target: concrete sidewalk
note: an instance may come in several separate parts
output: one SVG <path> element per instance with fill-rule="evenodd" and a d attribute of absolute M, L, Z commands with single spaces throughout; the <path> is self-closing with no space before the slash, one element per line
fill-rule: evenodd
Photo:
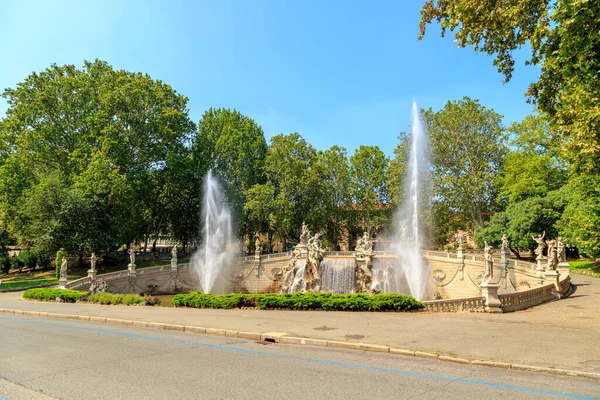
<path fill-rule="evenodd" d="M 455 357 L 532 365 L 543 367 L 600 373 L 600 346 L 596 345 L 600 332 L 600 279 L 574 275 L 572 281 L 578 287 L 572 297 L 520 312 L 504 314 L 466 313 L 388 313 L 301 311 L 214 310 L 90 305 L 83 304 L 46 303 L 23 300 L 20 293 L 0 294 L 0 308 L 63 314 L 70 314 L 160 323 L 186 325 L 249 332 L 286 332 L 297 337 L 338 341 L 371 343 Z"/>

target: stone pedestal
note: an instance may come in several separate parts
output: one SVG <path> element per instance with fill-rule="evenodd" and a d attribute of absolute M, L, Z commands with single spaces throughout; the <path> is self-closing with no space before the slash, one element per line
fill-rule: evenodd
<path fill-rule="evenodd" d="M 545 267 L 547 264 L 547 257 L 543 256 L 538 256 L 536 259 L 537 263 L 536 276 L 539 277 L 543 276 L 544 270 L 545 272 Z"/>
<path fill-rule="evenodd" d="M 96 276 L 96 270 L 91 269 L 87 271 L 87 275 L 92 281 L 95 280 Z"/>
<path fill-rule="evenodd" d="M 495 283 L 489 283 L 483 282 L 480 286 L 482 291 L 482 295 L 485 299 L 486 304 L 485 307 L 485 311 L 491 313 L 502 313 L 501 303 L 498 297 L 499 284 Z"/>
<path fill-rule="evenodd" d="M 128 266 L 128 270 L 130 275 L 135 276 L 136 274 L 136 265 L 134 264 L 129 264 Z"/>
<path fill-rule="evenodd" d="M 554 288 L 555 292 L 559 298 L 562 297 L 559 278 L 560 280 L 560 274 L 559 272 L 555 270 L 550 270 L 552 271 L 546 271 L 544 274 L 545 280 L 554 284 Z"/>
<path fill-rule="evenodd" d="M 170 269 L 172 272 L 177 272 L 178 270 L 178 265 L 176 260 L 171 260 L 171 264 Z"/>
<path fill-rule="evenodd" d="M 557 270 L 559 271 L 560 275 L 564 277 L 569 275 L 570 273 L 570 266 L 568 262 L 559 262 L 557 266 Z"/>
<path fill-rule="evenodd" d="M 58 282 L 58 288 L 61 289 L 66 289 L 67 281 L 67 279 L 65 278 L 60 278 Z"/>
<path fill-rule="evenodd" d="M 501 252 L 501 278 L 503 281 L 503 285 L 504 289 L 508 289 L 508 274 L 510 255 L 510 250 L 506 249 L 502 249 Z"/>

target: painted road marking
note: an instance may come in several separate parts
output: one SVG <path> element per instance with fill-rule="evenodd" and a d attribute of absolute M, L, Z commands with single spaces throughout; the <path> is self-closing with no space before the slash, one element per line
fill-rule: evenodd
<path fill-rule="evenodd" d="M 29 324 L 55 327 L 115 335 L 118 336 L 171 343 L 182 344 L 221 350 L 280 358 L 284 358 L 343 367 L 410 376 L 453 382 L 470 384 L 502 389 L 573 399 L 588 400 L 594 400 L 594 398 L 517 386 L 501 384 L 490 382 L 459 378 L 408 371 L 355 364 L 346 363 L 328 360 L 294 356 L 263 351 L 252 350 L 220 345 L 183 340 L 173 339 L 122 332 L 63 324 L 14 318 L 0 317 L 0 320 Z"/>

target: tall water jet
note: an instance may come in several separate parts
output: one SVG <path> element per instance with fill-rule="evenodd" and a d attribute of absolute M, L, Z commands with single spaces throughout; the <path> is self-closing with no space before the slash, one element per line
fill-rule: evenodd
<path fill-rule="evenodd" d="M 219 279 L 232 262 L 232 254 L 227 251 L 232 238 L 232 222 L 231 213 L 224 201 L 222 191 L 216 178 L 212 174 L 210 170 L 204 180 L 203 185 L 204 193 L 201 218 L 202 232 L 202 240 L 199 248 L 193 255 L 191 259 L 192 267 L 198 276 L 200 285 L 199 289 L 205 293 L 220 292 L 224 289 L 217 284 L 222 283 Z"/>
<path fill-rule="evenodd" d="M 416 103 L 413 101 L 412 114 L 412 122 L 407 170 L 404 185 L 405 199 L 396 216 L 396 250 L 398 254 L 399 263 L 395 267 L 394 277 L 397 291 L 409 291 L 411 295 L 420 300 L 425 300 L 427 296 L 427 288 L 429 276 L 429 263 L 421 256 L 421 251 L 425 238 L 422 224 L 424 219 L 423 212 L 429 203 L 427 184 L 429 165 L 428 143 L 425 128 L 422 123 Z"/>

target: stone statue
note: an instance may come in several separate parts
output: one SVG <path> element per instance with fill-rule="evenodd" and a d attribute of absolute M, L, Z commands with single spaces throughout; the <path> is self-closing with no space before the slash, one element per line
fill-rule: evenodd
<path fill-rule="evenodd" d="M 63 256 L 60 268 L 60 273 L 59 271 L 60 276 L 60 280 L 67 280 L 67 274 L 68 262 L 65 256 L 64 258 Z"/>
<path fill-rule="evenodd" d="M 97 258 L 95 254 L 96 253 L 92 253 L 90 259 L 90 269 L 91 271 L 95 271 L 96 269 L 96 264 Z"/>
<path fill-rule="evenodd" d="M 368 232 L 364 232 L 363 237 L 358 240 L 355 250 L 356 270 L 355 272 L 356 276 L 356 292 L 371 293 L 373 284 L 373 275 L 372 271 L 373 265 L 372 261 L 373 253 L 373 244 L 369 236 Z"/>
<path fill-rule="evenodd" d="M 172 257 L 171 262 L 177 262 L 178 258 L 177 246 L 173 246 L 172 251 L 171 250 Z"/>
<path fill-rule="evenodd" d="M 484 247 L 484 258 L 485 266 L 484 273 L 483 282 L 490 283 L 493 277 L 493 263 L 492 252 L 493 248 L 486 242 L 484 242 L 485 246 Z"/>
<path fill-rule="evenodd" d="M 302 231 L 300 237 L 300 244 L 304 245 L 308 245 L 308 243 L 310 236 L 310 232 L 307 225 L 303 222 L 302 225 Z"/>
<path fill-rule="evenodd" d="M 543 234 L 536 237 L 532 235 L 532 238 L 538 245 L 535 251 L 537 258 L 541 258 L 543 255 L 543 251 L 546 246 L 545 247 L 544 239 L 545 235 L 545 231 L 544 230 Z"/>
<path fill-rule="evenodd" d="M 557 254 L 556 241 L 557 240 L 553 239 L 547 242 L 548 251 L 547 252 L 547 258 L 548 258 L 546 270 L 551 271 L 556 269 L 557 261 Z"/>
<path fill-rule="evenodd" d="M 296 264 L 299 256 L 298 252 L 292 250 L 292 257 L 284 269 L 283 274 L 281 280 L 281 293 L 288 293 L 292 287 L 297 270 Z"/>
<path fill-rule="evenodd" d="M 566 262 L 566 246 L 565 244 L 560 237 L 558 237 L 557 242 L 557 249 L 558 263 L 562 263 Z"/>
<path fill-rule="evenodd" d="M 509 242 L 506 235 L 507 234 L 503 234 L 501 239 L 502 243 L 502 252 L 508 252 L 509 250 Z"/>
<path fill-rule="evenodd" d="M 457 236 L 456 241 L 458 245 L 459 248 L 463 248 L 462 247 L 464 240 L 464 236 L 463 232 L 459 230 L 457 233 Z"/>
<path fill-rule="evenodd" d="M 96 280 L 92 281 L 89 290 L 88 288 L 88 293 L 92 294 L 97 293 L 106 292 L 108 288 L 108 286 L 105 280 L 101 279 L 100 281 L 96 281 Z"/>
<path fill-rule="evenodd" d="M 305 268 L 304 277 L 304 281 L 306 284 L 306 291 L 319 292 L 319 284 L 320 276 L 319 272 L 320 264 L 324 256 L 324 250 L 323 250 L 319 239 L 322 234 L 321 231 L 309 239 L 307 244 L 308 248 L 308 255 Z"/>
<path fill-rule="evenodd" d="M 257 235 L 255 242 L 255 253 L 260 253 L 261 251 L 261 243 L 258 236 Z"/>
<path fill-rule="evenodd" d="M 128 253 L 130 257 L 130 264 L 128 265 L 135 265 L 135 252 L 133 248 L 130 248 L 128 251 Z"/>

